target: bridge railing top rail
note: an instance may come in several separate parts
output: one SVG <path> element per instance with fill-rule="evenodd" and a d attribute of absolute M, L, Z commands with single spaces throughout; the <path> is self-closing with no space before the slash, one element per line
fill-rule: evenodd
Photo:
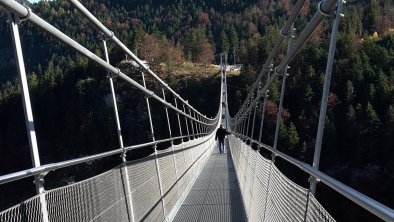
<path fill-rule="evenodd" d="M 194 134 L 188 135 L 169 138 L 140 144 L 130 146 L 96 154 L 84 157 L 77 158 L 60 162 L 47 164 L 32 168 L 0 176 L 0 185 L 3 184 L 22 179 L 28 177 L 33 176 L 67 167 L 100 159 L 118 154 L 122 154 L 122 153 L 147 147 L 152 146 L 159 144 L 168 142 L 172 142 L 176 140 L 180 140 L 185 139 L 191 137 L 199 137 L 208 135 L 211 133 L 200 133 L 198 134 Z"/>
<path fill-rule="evenodd" d="M 350 200 L 360 206 L 372 213 L 378 217 L 386 221 L 394 221 L 394 210 L 378 202 L 346 185 L 324 173 L 315 168 L 308 164 L 294 158 L 277 150 L 270 146 L 246 136 L 238 133 L 231 132 L 236 136 L 243 139 L 248 140 L 252 143 L 267 150 L 276 156 L 297 167 L 306 173 L 312 176 L 332 189 Z"/>
<path fill-rule="evenodd" d="M 269 73 L 271 69 L 272 61 L 278 52 L 280 47 L 285 39 L 285 37 L 289 34 L 291 27 L 301 10 L 306 0 L 298 0 L 291 13 L 284 26 L 280 31 L 280 35 L 278 36 L 276 40 L 273 48 L 267 58 L 265 63 L 264 64 L 262 69 L 259 73 L 256 80 L 252 86 L 248 95 L 240 109 L 241 110 L 245 109 L 249 100 L 251 99 L 253 95 L 256 90 L 260 86 L 262 78 Z M 241 112 L 239 112 L 233 117 L 237 119 L 240 114 L 241 116 Z"/>
<path fill-rule="evenodd" d="M 207 120 L 214 120 L 209 118 L 202 114 L 191 105 L 178 94 L 166 83 L 157 75 L 140 59 L 122 42 L 116 37 L 114 33 L 110 30 L 101 22 L 88 10 L 77 0 L 69 0 L 85 18 L 86 18 L 101 31 L 105 34 L 107 38 L 111 39 L 135 61 L 141 68 L 147 72 L 157 80 L 160 84 L 174 95 L 178 99 L 189 108 Z"/>
<path fill-rule="evenodd" d="M 261 97 L 263 97 L 268 88 L 278 75 L 282 75 L 285 69 L 297 54 L 304 44 L 305 44 L 317 27 L 324 19 L 335 5 L 338 0 L 325 0 L 320 2 L 319 6 L 317 11 L 312 18 L 307 24 L 305 28 L 300 32 L 300 36 L 295 40 L 290 49 L 277 67 L 273 70 L 274 74 L 269 75 L 263 86 L 259 87 L 261 79 L 264 75 L 268 75 L 271 70 L 271 66 L 270 66 L 272 59 L 278 52 L 278 48 L 282 43 L 285 37 L 279 37 L 264 66 L 262 70 L 259 74 L 257 80 L 249 92 L 245 101 L 243 105 L 234 118 L 235 120 L 235 124 L 241 121 L 243 117 L 252 110 L 259 101 Z M 305 1 L 299 0 L 296 5 L 291 15 L 287 21 L 284 29 L 282 29 L 281 34 L 287 34 L 289 29 L 289 24 L 291 25 L 294 21 Z M 282 33 L 284 30 L 287 33 Z M 256 88 L 259 89 L 255 92 Z"/>
<path fill-rule="evenodd" d="M 152 98 L 161 103 L 166 107 L 172 109 L 177 113 L 186 117 L 194 122 L 207 126 L 214 126 L 217 122 L 217 116 L 214 118 L 209 118 L 199 112 L 177 94 L 151 70 L 144 66 L 140 66 L 150 73 L 154 77 L 168 90 L 186 106 L 195 112 L 201 119 L 192 115 L 191 112 L 184 111 L 175 106 L 140 84 L 128 76 L 119 69 L 113 66 L 71 38 L 31 11 L 31 9 L 24 5 L 12 0 L 0 0 L 0 6 L 9 11 L 15 13 L 24 20 L 28 20 L 60 40 L 74 49 L 97 63 L 115 76 L 119 77 L 128 82 L 133 86 L 144 93 L 148 97 Z M 124 50 L 128 49 L 128 53 L 131 53 L 136 60 L 137 63 L 141 63 L 143 65 L 141 60 L 140 60 L 122 43 L 115 37 L 113 37 L 117 44 L 121 46 Z"/>

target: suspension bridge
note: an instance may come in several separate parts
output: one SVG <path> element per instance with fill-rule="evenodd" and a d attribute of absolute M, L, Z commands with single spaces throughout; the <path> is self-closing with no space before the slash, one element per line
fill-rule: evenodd
<path fill-rule="evenodd" d="M 385 221 L 394 221 L 394 210 L 370 198 L 329 176 L 318 169 L 336 40 L 337 32 L 343 1 L 325 0 L 320 3 L 317 11 L 296 39 L 292 40 L 294 31 L 293 24 L 306 0 L 298 0 L 283 27 L 262 69 L 237 114 L 233 118 L 229 114 L 227 100 L 226 57 L 221 55 L 221 77 L 220 100 L 216 117 L 209 118 L 197 110 L 163 81 L 90 12 L 77 0 L 69 0 L 78 11 L 102 32 L 105 37 L 102 42 L 106 58 L 101 58 L 41 18 L 28 7 L 13 0 L 0 0 L 0 9 L 8 12 L 11 33 L 13 40 L 17 68 L 21 85 L 25 116 L 33 167 L 28 169 L 0 176 L 0 185 L 25 178 L 34 178 L 37 195 L 1 212 L 0 221 L 4 222 L 25 221 L 216 221 L 336 221 L 315 198 L 317 182 L 323 183 L 331 189 Z M 30 22 L 96 63 L 108 71 L 119 144 L 119 149 L 56 163 L 41 165 L 27 80 L 19 31 L 19 22 Z M 332 13 L 334 14 L 328 58 L 323 91 L 313 164 L 304 163 L 277 150 L 277 144 L 288 65 L 321 22 Z M 113 78 L 122 79 L 143 93 L 147 108 L 152 142 L 130 146 L 124 146 L 115 93 Z M 121 154 L 122 164 L 106 172 L 73 184 L 50 190 L 44 190 L 45 176 L 48 172 Z M 273 147 L 262 142 L 262 131 L 264 122 L 265 104 L 269 93 L 268 88 L 275 78 L 282 77 L 282 86 Z M 110 63 L 106 45 L 107 41 L 111 41 L 118 46 L 139 65 L 143 84 L 138 83 Z M 150 105 L 153 99 L 164 107 L 167 119 L 169 138 L 156 141 Z M 310 186 L 305 188 L 293 182 L 278 169 L 275 163 L 277 157 L 310 175 Z M 220 124 L 224 124 L 231 133 L 226 141 L 227 153 L 219 155 L 214 133 Z M 154 153 L 142 159 L 127 161 L 126 157 L 131 150 L 142 149 L 153 146 Z M 274 66 L 273 60 L 286 38 L 288 42 L 287 53 L 278 65 Z M 161 91 L 160 95 L 146 86 L 145 75 L 151 75 L 160 85 Z M 259 102 L 263 109 L 261 121 L 257 123 L 256 112 Z M 162 150 L 156 149 L 160 143 L 172 143 L 169 148 Z M 170 123 L 169 112 L 176 114 L 176 123 Z M 272 154 L 270 159 L 260 154 L 261 149 Z M 260 132 L 255 131 L 255 125 L 260 127 Z"/>

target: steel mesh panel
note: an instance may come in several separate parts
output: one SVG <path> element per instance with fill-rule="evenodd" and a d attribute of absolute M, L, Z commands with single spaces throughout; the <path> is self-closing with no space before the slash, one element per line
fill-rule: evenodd
<path fill-rule="evenodd" d="M 15 222 L 36 221 L 42 221 L 41 207 L 40 200 L 40 196 L 38 195 L 31 198 L 0 213 L 0 221 L 3 222 Z"/>
<path fill-rule="evenodd" d="M 136 221 L 153 222 L 160 221 L 164 221 L 164 214 L 162 209 L 161 202 L 160 202 L 149 212 L 146 216 L 141 219 L 137 220 L 136 218 Z M 159 206 L 161 207 L 158 207 Z"/>
<path fill-rule="evenodd" d="M 126 167 L 118 167 L 104 173 L 83 181 L 70 185 L 48 191 L 41 196 L 36 196 L 23 202 L 0 213 L 0 222 L 43 221 L 40 199 L 47 204 L 48 217 L 49 221 L 112 221 L 116 222 L 129 221 L 128 207 L 132 208 L 133 215 L 135 221 L 164 221 L 167 215 L 176 204 L 180 196 L 184 192 L 194 176 L 201 168 L 209 157 L 211 152 L 205 152 L 213 146 L 213 138 L 204 142 L 205 138 L 196 139 L 173 147 L 174 152 L 170 149 L 159 151 L 156 166 L 156 155 L 152 155 L 139 160 L 128 162 Z M 157 172 L 158 167 L 160 171 L 160 177 L 164 195 L 164 212 L 160 193 L 159 178 Z M 130 195 L 130 206 L 128 206 L 126 195 Z M 123 179 L 128 179 L 129 189 L 124 186 L 128 183 Z M 177 181 L 177 173 L 179 178 Z"/>
<path fill-rule="evenodd" d="M 273 204 L 273 209 L 277 210 L 277 214 L 283 219 L 287 218 L 293 221 L 301 221 L 304 219 L 307 193 L 307 190 L 299 186 L 291 181 L 282 174 L 277 167 L 273 165 L 271 169 L 271 175 L 270 188 L 273 188 L 270 192 L 269 198 L 270 202 L 269 203 Z"/>
<path fill-rule="evenodd" d="M 94 177 L 71 185 L 48 191 L 46 196 L 49 219 L 55 221 L 126 221 L 128 217 L 124 189 L 122 181 L 120 169 L 116 168 Z"/>
<path fill-rule="evenodd" d="M 184 150 L 183 145 L 176 145 L 178 146 L 174 146 L 175 154 L 175 158 L 176 164 L 178 175 L 182 175 L 185 171 L 187 169 L 187 165 L 185 161 L 185 154 Z"/>
<path fill-rule="evenodd" d="M 193 153 L 192 154 L 192 149 L 190 149 L 190 146 L 193 144 L 191 143 L 193 142 L 189 141 L 187 142 L 186 142 L 184 146 L 185 148 L 184 156 L 185 156 L 186 169 L 188 169 L 191 165 L 192 161 L 192 157 Z"/>
<path fill-rule="evenodd" d="M 232 152 L 233 160 L 242 194 L 242 196 L 248 217 L 250 221 L 304 221 L 308 197 L 308 190 L 298 185 L 293 182 L 280 172 L 278 168 L 273 164 L 271 160 L 266 159 L 257 152 L 252 150 L 250 146 L 240 139 L 230 136 L 229 141 Z M 324 209 L 315 198 L 311 195 L 309 202 L 307 221 L 335 221 Z"/>
<path fill-rule="evenodd" d="M 107 172 L 77 183 L 63 187 L 51 190 L 45 193 L 45 197 L 47 204 L 48 217 L 49 221 L 128 221 L 127 207 L 124 195 L 122 180 L 119 167 Z M 19 221 L 42 221 L 40 198 L 37 196 L 0 213 L 0 221 L 4 222 Z"/>
<path fill-rule="evenodd" d="M 336 220 L 320 205 L 320 204 L 315 197 L 311 194 L 310 193 L 309 200 L 307 214 L 306 221 L 311 221 L 309 222 L 316 221 L 327 221 L 332 222 Z"/>
<path fill-rule="evenodd" d="M 248 184 L 249 184 L 247 189 L 246 190 L 248 197 L 248 199 L 245 206 L 246 208 L 246 212 L 251 213 L 250 210 L 252 203 L 253 198 L 255 173 L 256 155 L 257 157 L 256 151 L 252 150 L 251 149 L 249 156 L 249 162 L 248 173 L 247 177 L 249 180 Z"/>
<path fill-rule="evenodd" d="M 238 164 L 237 175 L 239 180 L 241 192 L 244 188 L 244 178 L 243 174 L 244 170 L 244 163 L 245 161 L 243 153 L 244 146 L 242 142 L 241 144 L 241 146 L 240 155 L 238 161 L 239 161 Z"/>
<path fill-rule="evenodd" d="M 178 190 L 177 177 L 177 172 L 175 168 L 174 158 L 173 155 L 172 148 L 168 148 L 170 149 L 158 151 L 158 155 L 161 157 L 158 160 L 159 164 L 160 174 L 161 183 L 163 191 L 163 195 L 165 211 L 166 212 L 172 211 L 171 210 L 175 204 L 178 196 L 177 194 Z"/>
<path fill-rule="evenodd" d="M 147 220 L 146 216 L 147 217 L 154 221 L 163 209 L 162 208 L 161 198 L 159 185 L 154 156 L 154 154 L 143 159 L 136 161 L 131 162 L 127 168 L 129 176 L 130 186 L 131 192 L 131 196 L 133 207 L 134 217 L 136 221 Z"/>
<path fill-rule="evenodd" d="M 167 213 L 170 212 L 176 203 L 178 199 L 178 188 L 176 182 L 173 187 L 168 190 L 168 191 L 164 193 L 164 201 L 165 205 L 164 205 L 166 214 Z"/>
<path fill-rule="evenodd" d="M 157 179 L 157 175 L 155 161 L 155 157 L 153 154 L 149 156 L 139 160 L 129 162 L 127 168 L 130 184 L 131 190 L 135 190 L 137 188 L 142 184 L 154 177 Z"/>
<path fill-rule="evenodd" d="M 256 175 L 254 189 L 253 193 L 254 197 L 255 203 L 258 209 L 258 214 L 259 218 L 264 218 L 264 213 L 266 209 L 266 200 L 268 192 L 269 172 L 270 172 L 271 162 L 270 160 L 266 159 L 262 156 L 261 155 L 257 155 L 256 162 Z"/>
<path fill-rule="evenodd" d="M 249 157 L 249 153 L 251 149 L 247 149 L 245 153 L 246 153 L 245 158 L 245 165 L 243 174 L 244 182 L 244 189 L 242 190 L 244 205 L 246 207 L 246 211 L 247 215 L 249 213 L 248 210 L 250 202 L 250 192 L 249 190 L 251 186 L 250 185 L 251 178 L 249 177 L 250 175 L 250 170 Z"/>
<path fill-rule="evenodd" d="M 158 151 L 159 160 L 158 158 L 160 176 L 163 192 L 166 193 L 177 181 L 177 173 L 175 169 L 174 163 L 174 159 L 173 157 L 171 148 L 168 148 L 170 149 Z"/>

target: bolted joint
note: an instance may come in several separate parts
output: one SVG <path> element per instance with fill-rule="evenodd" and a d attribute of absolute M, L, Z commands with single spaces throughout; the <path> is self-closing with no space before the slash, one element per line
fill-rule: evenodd
<path fill-rule="evenodd" d="M 113 39 L 114 35 L 114 32 L 112 31 L 110 31 L 110 35 L 106 37 L 108 38 L 106 39 Z"/>
<path fill-rule="evenodd" d="M 278 69 L 279 69 L 279 66 L 278 66 L 274 68 L 274 74 L 280 76 L 281 75 Z"/>
<path fill-rule="evenodd" d="M 313 182 L 319 183 L 321 180 L 318 178 L 316 178 L 311 175 L 308 179 L 308 181 L 311 185 Z"/>
<path fill-rule="evenodd" d="M 275 163 L 275 159 L 277 155 L 275 153 L 271 153 L 271 159 L 273 163 Z"/>
<path fill-rule="evenodd" d="M 110 72 L 109 75 L 111 75 L 107 77 L 115 77 L 120 75 L 121 71 L 119 68 L 116 68 L 117 71 L 115 72 Z"/>
<path fill-rule="evenodd" d="M 312 177 L 311 175 L 308 179 L 308 183 L 311 184 L 313 183 L 314 179 L 313 175 Z"/>
<path fill-rule="evenodd" d="M 27 14 L 24 16 L 20 16 L 20 17 L 15 15 L 13 16 L 17 16 L 14 18 L 18 18 L 18 22 L 19 24 L 24 21 L 29 19 L 31 15 L 31 11 L 32 11 L 30 7 L 24 3 L 23 5 L 27 10 Z"/>
<path fill-rule="evenodd" d="M 136 69 L 142 73 L 142 75 L 146 75 L 145 74 L 144 72 L 148 69 L 144 69 L 142 66 L 138 65 L 138 69 Z"/>
<path fill-rule="evenodd" d="M 102 31 L 98 31 L 100 32 L 97 34 L 98 39 L 103 41 L 107 41 L 106 37 L 105 39 L 105 35 Z"/>
<path fill-rule="evenodd" d="M 105 33 L 101 31 L 99 31 L 98 38 L 101 40 L 107 41 L 113 39 L 114 35 L 114 32 L 112 31 L 111 30 L 109 35 L 108 35 Z"/>
<path fill-rule="evenodd" d="M 33 184 L 39 185 L 39 186 L 43 187 L 45 181 L 44 177 L 49 173 L 47 172 L 43 172 L 41 173 L 36 175 L 36 177 L 37 179 L 33 181 Z M 37 183 L 39 184 L 36 184 Z"/>
<path fill-rule="evenodd" d="M 153 97 L 154 93 L 152 91 L 148 91 L 150 92 L 145 93 L 145 98 L 148 99 L 152 97 Z"/>
<path fill-rule="evenodd" d="M 164 109 L 167 110 L 170 108 L 170 105 L 166 103 L 164 103 Z"/>
<path fill-rule="evenodd" d="M 296 37 L 292 35 L 292 30 L 291 29 L 286 32 L 288 33 L 284 33 L 284 29 L 283 27 L 280 31 L 280 33 L 283 37 L 287 37 L 291 38 Z M 294 31 L 297 29 L 293 28 Z"/>
<path fill-rule="evenodd" d="M 128 152 L 124 151 L 123 151 L 120 156 L 122 159 L 126 159 L 127 154 L 126 153 Z"/>
<path fill-rule="evenodd" d="M 326 17 L 329 17 L 330 16 L 329 12 L 325 12 L 322 10 L 322 6 L 324 2 L 325 1 L 321 1 L 318 5 L 318 12 L 322 15 Z"/>
<path fill-rule="evenodd" d="M 282 29 L 284 28 L 280 29 L 280 33 L 283 37 L 287 37 L 289 34 L 289 32 L 285 33 L 284 34 L 284 29 Z"/>

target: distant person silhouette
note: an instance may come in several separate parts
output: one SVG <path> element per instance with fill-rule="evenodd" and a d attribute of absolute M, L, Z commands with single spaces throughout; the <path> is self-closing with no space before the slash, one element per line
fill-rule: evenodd
<path fill-rule="evenodd" d="M 219 139 L 219 148 L 220 154 L 225 154 L 225 149 L 224 142 L 225 136 L 231 134 L 224 128 L 225 127 L 221 124 L 219 128 L 217 129 L 216 133 L 215 140 Z"/>

